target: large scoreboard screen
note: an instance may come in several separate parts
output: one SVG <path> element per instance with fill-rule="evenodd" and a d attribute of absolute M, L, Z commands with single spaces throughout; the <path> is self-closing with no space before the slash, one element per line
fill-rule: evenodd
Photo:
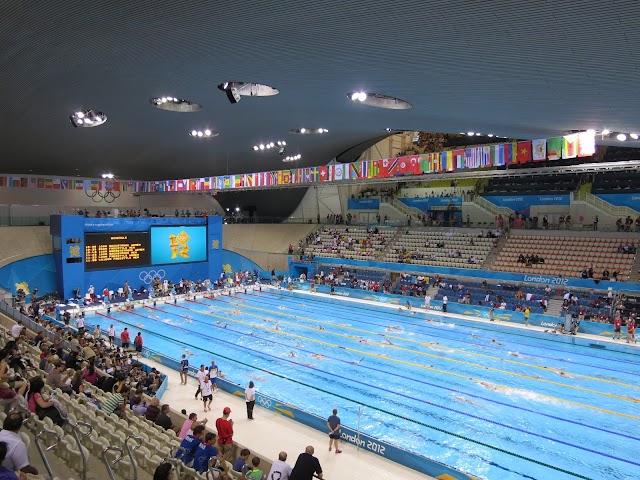
<path fill-rule="evenodd" d="M 110 269 L 116 269 L 149 265 L 151 260 L 150 238 L 148 232 L 126 232 L 122 233 L 85 233 L 85 270 Z"/>

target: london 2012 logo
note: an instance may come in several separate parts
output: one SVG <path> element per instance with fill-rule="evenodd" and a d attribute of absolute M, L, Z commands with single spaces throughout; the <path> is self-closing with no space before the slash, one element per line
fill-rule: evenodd
<path fill-rule="evenodd" d="M 178 255 L 184 258 L 189 258 L 189 248 L 188 244 L 190 237 L 184 230 L 177 235 L 171 234 L 169 236 L 169 246 L 172 252 L 171 259 L 174 259 L 178 257 Z"/>

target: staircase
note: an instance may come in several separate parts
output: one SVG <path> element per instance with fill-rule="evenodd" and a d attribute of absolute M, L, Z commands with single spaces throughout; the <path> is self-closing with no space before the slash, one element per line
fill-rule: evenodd
<path fill-rule="evenodd" d="M 640 212 L 631 208 L 624 206 L 617 206 L 605 201 L 601 198 L 586 191 L 579 189 L 574 196 L 574 201 L 583 201 L 603 213 L 612 217 L 617 218 L 629 216 L 636 218 Z"/>
<path fill-rule="evenodd" d="M 637 253 L 631 268 L 631 271 L 628 282 L 633 283 L 640 283 L 640 254 Z"/>
<path fill-rule="evenodd" d="M 485 260 L 483 264 L 483 268 L 487 270 L 493 270 L 493 264 L 498 257 L 502 249 L 507 241 L 506 235 L 502 235 L 499 239 L 495 247 L 490 251 Z"/>
<path fill-rule="evenodd" d="M 553 295 L 549 299 L 549 301 L 546 314 L 553 317 L 561 317 L 562 308 L 563 304 L 563 300 L 561 296 L 557 296 Z"/>
<path fill-rule="evenodd" d="M 400 228 L 399 227 L 396 231 L 394 235 L 389 241 L 386 247 L 376 258 L 378 260 L 383 261 L 385 260 L 383 260 L 388 252 L 392 250 L 396 243 L 402 235 L 402 234 L 404 230 Z"/>
<path fill-rule="evenodd" d="M 492 214 L 494 218 L 501 214 L 504 217 L 506 221 L 511 214 L 515 213 L 514 210 L 510 209 L 506 207 L 499 207 L 491 202 L 487 200 L 483 197 L 479 195 L 475 195 L 473 201 L 478 207 Z"/>

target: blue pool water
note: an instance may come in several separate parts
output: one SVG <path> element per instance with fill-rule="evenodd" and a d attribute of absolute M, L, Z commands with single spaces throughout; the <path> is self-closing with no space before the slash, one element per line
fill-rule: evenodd
<path fill-rule="evenodd" d="M 359 405 L 362 413 L 361 428 L 364 433 L 483 478 L 496 479 L 640 478 L 640 386 L 640 356 L 630 353 L 559 341 L 551 335 L 445 318 L 434 313 L 400 311 L 379 306 L 358 304 L 315 295 L 267 291 L 175 304 L 158 303 L 156 308 L 138 308 L 132 312 L 111 312 L 117 330 L 143 331 L 146 346 L 178 359 L 187 347 L 193 354 L 190 365 L 209 364 L 213 357 L 230 381 L 245 385 L 253 379 L 259 392 L 322 416 L 336 406 L 343 424 L 356 428 Z M 111 319 L 90 316 L 89 325 L 99 320 L 104 331 Z"/>

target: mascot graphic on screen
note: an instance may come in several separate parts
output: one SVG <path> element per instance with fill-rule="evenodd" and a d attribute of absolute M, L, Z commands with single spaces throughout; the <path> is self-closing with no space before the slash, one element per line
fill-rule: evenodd
<path fill-rule="evenodd" d="M 189 248 L 188 244 L 190 237 L 184 230 L 177 235 L 171 234 L 169 236 L 169 246 L 172 252 L 171 259 L 175 259 L 179 255 L 183 258 L 189 258 Z"/>

